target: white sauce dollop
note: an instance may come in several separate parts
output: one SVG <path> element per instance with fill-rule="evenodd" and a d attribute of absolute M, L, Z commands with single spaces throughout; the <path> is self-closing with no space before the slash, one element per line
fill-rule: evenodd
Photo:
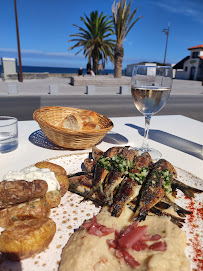
<path fill-rule="evenodd" d="M 10 171 L 4 175 L 3 180 L 9 181 L 20 180 L 25 180 L 29 182 L 33 182 L 32 181 L 37 179 L 46 181 L 48 185 L 48 189 L 47 192 L 58 190 L 60 190 L 60 186 L 55 176 L 54 172 L 53 172 L 46 168 L 41 169 L 34 166 L 29 168 L 28 168 L 18 171 Z"/>

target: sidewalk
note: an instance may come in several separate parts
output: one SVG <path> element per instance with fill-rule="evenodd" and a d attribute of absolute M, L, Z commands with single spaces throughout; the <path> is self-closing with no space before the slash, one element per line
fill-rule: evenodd
<path fill-rule="evenodd" d="M 201 81 L 197 81 L 185 80 L 174 79 L 173 82 L 172 88 L 171 95 L 198 95 L 203 94 L 203 88 L 202 83 Z"/>
<path fill-rule="evenodd" d="M 0 96 L 27 96 L 58 95 L 86 95 L 86 86 L 74 86 L 70 85 L 70 78 L 51 77 L 46 79 L 38 79 L 26 80 L 22 83 L 16 81 L 12 81 L 0 82 Z M 203 94 L 203 89 L 202 82 L 198 81 L 182 80 L 174 79 L 172 88 L 171 95 L 198 95 Z M 95 95 L 119 95 L 120 91 L 120 86 L 98 86 L 100 87 L 95 86 Z M 130 88 L 129 86 L 129 91 L 127 95 L 131 95 Z"/>

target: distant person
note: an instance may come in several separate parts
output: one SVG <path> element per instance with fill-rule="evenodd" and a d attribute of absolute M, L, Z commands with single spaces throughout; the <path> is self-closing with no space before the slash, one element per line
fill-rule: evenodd
<path fill-rule="evenodd" d="M 91 77 L 95 77 L 95 74 L 91 69 L 90 74 Z"/>
<path fill-rule="evenodd" d="M 83 75 L 83 71 L 81 66 L 80 69 L 78 71 L 78 76 L 82 76 Z"/>
<path fill-rule="evenodd" d="M 89 74 L 90 76 L 91 72 L 91 63 L 88 62 L 87 65 L 86 69 L 87 67 L 87 74 Z"/>

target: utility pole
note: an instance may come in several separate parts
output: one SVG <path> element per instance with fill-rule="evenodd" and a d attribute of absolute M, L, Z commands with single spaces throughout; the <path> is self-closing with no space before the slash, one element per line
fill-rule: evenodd
<path fill-rule="evenodd" d="M 166 35 L 167 36 L 166 41 L 165 51 L 164 58 L 164 63 L 163 63 L 165 66 L 166 58 L 167 48 L 169 33 L 169 29 L 170 23 L 168 23 L 168 28 L 167 29 L 163 29 L 162 32 L 164 32 Z"/>
<path fill-rule="evenodd" d="M 17 39 L 18 51 L 19 67 L 19 81 L 22 82 L 23 82 L 22 64 L 21 59 L 20 41 L 19 35 L 18 22 L 17 11 L 17 7 L 16 0 L 14 0 L 15 10 L 16 27 Z"/>

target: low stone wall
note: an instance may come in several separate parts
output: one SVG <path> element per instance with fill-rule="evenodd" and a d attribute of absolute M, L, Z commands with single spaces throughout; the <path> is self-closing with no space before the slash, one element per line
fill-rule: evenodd
<path fill-rule="evenodd" d="M 76 76 L 76 74 L 74 73 L 49 73 L 49 77 L 57 77 L 68 78 Z"/>
<path fill-rule="evenodd" d="M 23 79 L 43 79 L 51 77 L 54 77 L 69 78 L 77 75 L 74 73 L 47 73 L 49 72 L 41 73 L 29 73 L 25 72 L 27 73 L 23 73 Z M 10 80 L 18 80 L 19 75 L 17 73 L 13 74 L 6 74 L 2 73 L 1 76 L 1 77 L 3 81 Z"/>
<path fill-rule="evenodd" d="M 49 78 L 49 73 L 23 73 L 23 79 L 42 79 Z M 10 80 L 18 80 L 19 76 L 17 73 L 13 74 L 6 74 L 2 73 L 1 76 L 3 81 Z"/>
<path fill-rule="evenodd" d="M 71 77 L 71 85 L 76 86 L 86 86 L 90 85 L 99 86 L 115 86 L 130 85 L 131 83 L 131 78 L 129 77 L 123 76 L 120 78 L 116 78 L 108 76 L 103 76 L 97 75 L 99 76 L 92 77 L 88 76 L 80 77 L 77 76 Z"/>
<path fill-rule="evenodd" d="M 1 77 L 3 81 L 10 80 L 18 80 L 18 74 L 17 73 L 13 74 L 6 74 L 2 73 L 1 76 Z"/>

